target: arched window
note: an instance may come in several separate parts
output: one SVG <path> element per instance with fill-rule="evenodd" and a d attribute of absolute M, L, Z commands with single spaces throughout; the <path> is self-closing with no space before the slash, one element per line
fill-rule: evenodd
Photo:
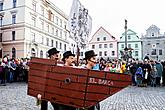
<path fill-rule="evenodd" d="M 12 58 L 16 58 L 16 50 L 13 46 L 12 51 Z"/>
<path fill-rule="evenodd" d="M 31 51 L 31 56 L 34 57 L 36 56 L 36 53 L 34 48 L 32 48 Z"/>
<path fill-rule="evenodd" d="M 43 58 L 43 51 L 41 49 L 40 54 L 40 58 Z"/>

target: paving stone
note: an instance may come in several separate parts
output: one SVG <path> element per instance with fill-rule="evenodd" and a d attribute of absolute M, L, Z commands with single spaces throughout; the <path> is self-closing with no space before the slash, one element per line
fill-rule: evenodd
<path fill-rule="evenodd" d="M 101 110 L 165 110 L 165 87 L 150 87 L 144 88 L 146 87 L 140 87 L 130 86 L 113 95 L 106 99 L 101 102 L 100 101 L 101 106 Z M 12 84 L 7 84 L 7 86 L 0 86 L 0 110 L 40 110 L 40 106 L 36 106 L 36 98 L 32 97 L 27 95 L 27 84 L 25 83 L 10 83 Z M 49 110 L 53 110 L 53 108 L 49 102 Z"/>

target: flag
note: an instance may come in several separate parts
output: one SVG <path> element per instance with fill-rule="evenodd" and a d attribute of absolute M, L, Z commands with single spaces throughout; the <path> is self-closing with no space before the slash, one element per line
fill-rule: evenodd
<path fill-rule="evenodd" d="M 92 26 L 92 19 L 90 15 L 89 17 L 88 10 L 89 9 L 84 8 L 84 7 L 80 2 L 79 0 L 73 0 L 72 6 L 70 12 L 68 22 L 68 28 L 70 32 L 70 34 L 74 39 L 77 42 L 81 45 L 82 45 L 86 44 L 89 36 L 91 32 Z"/>

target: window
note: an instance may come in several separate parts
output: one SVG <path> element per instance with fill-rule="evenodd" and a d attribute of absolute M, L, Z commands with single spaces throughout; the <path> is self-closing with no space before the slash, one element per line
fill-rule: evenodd
<path fill-rule="evenodd" d="M 62 30 L 60 30 L 60 37 L 62 37 Z"/>
<path fill-rule="evenodd" d="M 95 49 L 95 45 L 92 45 L 92 49 Z"/>
<path fill-rule="evenodd" d="M 12 31 L 12 40 L 15 40 L 15 31 Z"/>
<path fill-rule="evenodd" d="M 163 54 L 162 50 L 159 50 L 159 55 L 163 55 Z"/>
<path fill-rule="evenodd" d="M 135 44 L 135 48 L 138 48 L 138 44 Z"/>
<path fill-rule="evenodd" d="M 12 24 L 15 24 L 16 22 L 16 15 L 14 15 L 16 14 L 12 15 Z"/>
<path fill-rule="evenodd" d="M 40 58 L 43 58 L 43 51 L 41 49 L 40 54 Z"/>
<path fill-rule="evenodd" d="M 135 51 L 135 56 L 138 56 L 138 51 Z"/>
<path fill-rule="evenodd" d="M 64 32 L 65 36 L 65 41 L 67 38 L 67 32 Z"/>
<path fill-rule="evenodd" d="M 13 8 L 16 8 L 16 2 L 18 1 L 14 0 L 13 1 Z"/>
<path fill-rule="evenodd" d="M 152 33 L 152 38 L 154 35 L 154 33 Z"/>
<path fill-rule="evenodd" d="M 100 41 L 100 38 L 97 38 L 97 41 Z"/>
<path fill-rule="evenodd" d="M 104 48 L 107 48 L 107 44 L 104 44 Z"/>
<path fill-rule="evenodd" d="M 128 40 L 132 39 L 131 38 L 130 34 L 128 37 Z"/>
<path fill-rule="evenodd" d="M 36 18 L 34 17 L 32 17 L 32 25 L 35 26 L 36 26 Z"/>
<path fill-rule="evenodd" d="M 60 41 L 60 49 L 62 49 L 62 43 Z"/>
<path fill-rule="evenodd" d="M 52 33 L 54 36 L 54 27 L 52 27 Z"/>
<path fill-rule="evenodd" d="M 35 12 L 36 10 L 36 2 L 34 0 L 32 3 L 32 8 Z"/>
<path fill-rule="evenodd" d="M 131 44 L 128 44 L 128 48 L 131 48 Z"/>
<path fill-rule="evenodd" d="M 103 40 L 106 41 L 106 37 L 103 37 Z"/>
<path fill-rule="evenodd" d="M 56 41 L 56 48 L 58 48 L 58 41 Z"/>
<path fill-rule="evenodd" d="M 152 44 L 152 48 L 156 48 L 156 44 Z"/>
<path fill-rule="evenodd" d="M 44 17 L 44 7 L 41 6 L 41 13 Z"/>
<path fill-rule="evenodd" d="M 56 29 L 56 36 L 58 36 L 58 29 Z"/>
<path fill-rule="evenodd" d="M 64 29 L 66 29 L 66 27 L 67 23 L 65 21 L 64 23 Z"/>
<path fill-rule="evenodd" d="M 32 32 L 31 34 L 31 38 L 32 42 L 35 42 L 35 33 Z"/>
<path fill-rule="evenodd" d="M 111 48 L 113 48 L 113 44 L 112 43 L 108 46 Z"/>
<path fill-rule="evenodd" d="M 3 24 L 3 17 L 0 17 L 0 26 L 4 25 Z"/>
<path fill-rule="evenodd" d="M 62 27 L 62 19 L 60 19 L 60 27 Z"/>
<path fill-rule="evenodd" d="M 49 46 L 49 38 L 46 38 L 46 45 Z"/>
<path fill-rule="evenodd" d="M 51 41 L 51 47 L 55 46 L 54 45 L 54 41 L 52 39 Z"/>
<path fill-rule="evenodd" d="M 12 51 L 12 58 L 16 58 L 16 50 L 13 46 Z"/>
<path fill-rule="evenodd" d="M 47 29 L 47 32 L 49 32 L 49 24 L 46 25 Z"/>
<path fill-rule="evenodd" d="M 102 44 L 99 44 L 99 48 L 102 48 Z"/>
<path fill-rule="evenodd" d="M 0 5 L 0 11 L 4 10 L 3 9 L 3 2 L 1 2 Z"/>
<path fill-rule="evenodd" d="M 156 55 L 156 49 L 152 49 L 151 54 L 152 55 Z"/>
<path fill-rule="evenodd" d="M 124 44 L 121 44 L 121 48 L 124 48 Z"/>
<path fill-rule="evenodd" d="M 56 23 L 58 26 L 58 19 L 59 19 L 56 15 Z"/>
<path fill-rule="evenodd" d="M 115 56 L 115 51 L 112 51 L 112 56 Z"/>
<path fill-rule="evenodd" d="M 44 30 L 44 22 L 45 21 L 41 20 L 41 29 Z"/>
<path fill-rule="evenodd" d="M 44 38 L 45 37 L 41 36 L 41 44 L 44 44 Z"/>
<path fill-rule="evenodd" d="M 64 51 L 66 51 L 66 44 L 64 44 Z"/>
<path fill-rule="evenodd" d="M 100 56 L 102 56 L 102 52 L 100 50 L 99 55 Z"/>
<path fill-rule="evenodd" d="M 2 42 L 2 33 L 0 33 L 0 42 Z"/>
<path fill-rule="evenodd" d="M 107 51 L 104 51 L 104 56 L 107 56 Z"/>
<path fill-rule="evenodd" d="M 80 52 L 80 56 L 83 56 L 83 52 Z"/>

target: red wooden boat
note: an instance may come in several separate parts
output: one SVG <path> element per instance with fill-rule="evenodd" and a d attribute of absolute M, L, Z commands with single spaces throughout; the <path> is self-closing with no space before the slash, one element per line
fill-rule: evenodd
<path fill-rule="evenodd" d="M 42 99 L 57 103 L 75 107 L 78 108 L 86 108 L 92 106 L 101 101 L 112 95 L 131 84 L 131 79 L 130 75 L 116 73 L 101 71 L 90 70 L 81 68 L 76 68 L 60 66 L 57 66 L 55 60 L 36 58 L 32 58 L 30 66 L 30 69 L 28 77 L 28 95 L 34 96 L 35 98 L 39 94 L 41 94 L 42 98 Z"/>

